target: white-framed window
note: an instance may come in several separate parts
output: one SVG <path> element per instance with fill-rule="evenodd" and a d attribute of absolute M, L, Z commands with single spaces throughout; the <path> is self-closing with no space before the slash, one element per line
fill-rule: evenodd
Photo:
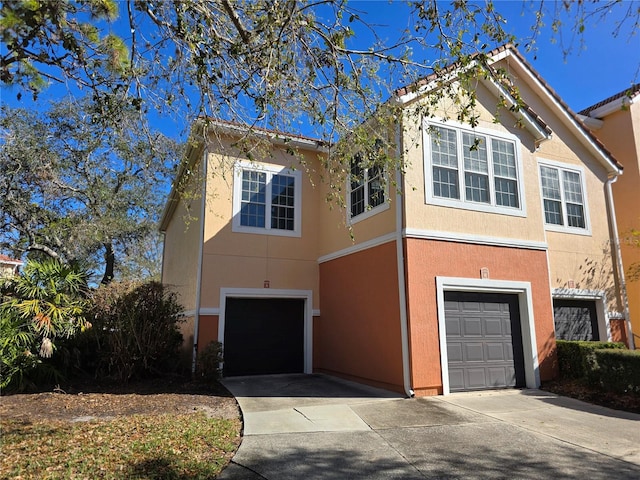
<path fill-rule="evenodd" d="M 349 211 L 351 221 L 360 220 L 376 213 L 381 210 L 388 208 L 386 184 L 384 176 L 384 171 L 381 166 L 377 166 L 363 167 L 362 156 L 358 153 L 351 159 L 349 182 Z"/>
<path fill-rule="evenodd" d="M 455 124 L 433 124 L 425 125 L 425 155 L 426 203 L 521 216 L 525 216 L 523 183 L 521 176 L 522 167 L 519 155 L 519 142 L 516 137 L 481 129 L 473 129 Z"/>
<path fill-rule="evenodd" d="M 589 230 L 588 214 L 583 171 L 580 167 L 566 165 L 548 161 L 539 161 L 541 189 L 545 225 L 548 230 L 552 230 L 588 234 Z"/>
<path fill-rule="evenodd" d="M 301 236 L 301 190 L 302 176 L 300 171 L 292 170 L 282 166 L 240 161 L 236 165 L 234 171 L 233 198 L 233 219 L 232 223 L 234 232 L 253 233 L 286 236 Z"/>

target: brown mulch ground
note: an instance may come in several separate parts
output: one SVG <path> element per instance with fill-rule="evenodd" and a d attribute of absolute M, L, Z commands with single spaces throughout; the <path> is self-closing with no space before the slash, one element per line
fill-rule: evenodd
<path fill-rule="evenodd" d="M 87 384 L 70 387 L 65 390 L 59 389 L 49 392 L 22 394 L 12 394 L 0 396 L 0 417 L 4 419 L 28 420 L 50 419 L 72 421 L 80 421 L 94 419 L 103 419 L 140 414 L 167 413 L 181 414 L 202 411 L 210 417 L 229 419 L 240 418 L 240 413 L 237 403 L 231 394 L 221 385 L 216 382 L 192 382 L 179 379 L 156 379 L 122 385 L 103 385 Z"/>
<path fill-rule="evenodd" d="M 542 389 L 553 393 L 578 399 L 583 401 L 610 408 L 640 414 L 640 394 L 627 393 L 625 394 L 618 394 L 611 392 L 605 392 L 592 388 L 577 380 L 556 380 L 542 385 Z"/>

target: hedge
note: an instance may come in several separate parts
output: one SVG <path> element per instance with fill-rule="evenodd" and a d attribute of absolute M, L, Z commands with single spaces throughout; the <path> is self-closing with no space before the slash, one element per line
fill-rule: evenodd
<path fill-rule="evenodd" d="M 557 340 L 558 358 L 560 373 L 561 377 L 571 379 L 578 379 L 585 378 L 589 380 L 596 380 L 591 377 L 597 369 L 597 362 L 595 352 L 599 350 L 609 350 L 611 349 L 622 350 L 626 348 L 623 343 L 605 342 L 573 341 Z"/>
<path fill-rule="evenodd" d="M 618 350 L 594 350 L 597 367 L 597 374 L 594 379 L 598 382 L 600 386 L 606 390 L 621 393 L 626 393 L 631 392 L 640 393 L 640 351 Z"/>

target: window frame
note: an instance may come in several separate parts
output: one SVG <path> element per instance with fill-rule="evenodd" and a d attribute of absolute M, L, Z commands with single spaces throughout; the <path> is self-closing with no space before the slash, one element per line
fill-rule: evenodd
<path fill-rule="evenodd" d="M 364 194 L 365 206 L 363 211 L 356 215 L 352 215 L 352 183 L 351 179 L 352 173 L 351 163 L 357 154 L 355 154 L 349 164 L 349 174 L 347 180 L 347 217 L 350 225 L 357 223 L 381 212 L 389 208 L 389 199 L 388 176 L 386 170 L 383 166 L 372 166 L 367 168 L 363 168 L 364 178 L 361 186 L 364 190 Z M 379 177 L 383 183 L 382 188 L 384 197 L 382 202 L 374 207 L 370 207 L 369 202 L 369 187 L 370 181 L 369 176 L 371 168 L 378 168 L 380 173 L 373 178 Z"/>
<path fill-rule="evenodd" d="M 590 236 L 591 234 L 591 224 L 589 214 L 588 197 L 586 185 L 585 171 L 583 167 L 578 165 L 568 164 L 551 160 L 538 158 L 538 168 L 537 170 L 540 196 L 541 212 L 542 219 L 545 230 L 556 232 Z M 560 192 L 561 196 L 560 200 L 561 204 L 563 225 L 551 224 L 546 222 L 544 199 L 542 188 L 542 167 L 557 169 L 559 176 Z M 583 212 L 585 227 L 577 227 L 569 226 L 568 221 L 565 194 L 565 189 L 562 174 L 563 171 L 574 173 L 579 175 L 583 204 Z"/>
<path fill-rule="evenodd" d="M 233 197 L 232 222 L 232 232 L 245 233 L 292 237 L 301 237 L 302 199 L 302 171 L 279 165 L 245 161 L 237 161 L 234 166 L 234 173 L 232 193 Z M 265 210 L 265 227 L 246 226 L 241 224 L 242 194 L 243 180 L 242 175 L 244 171 L 266 173 Z M 272 187 L 272 180 L 274 175 L 290 176 L 294 178 L 294 230 L 279 229 L 271 227 Z"/>
<path fill-rule="evenodd" d="M 480 127 L 473 128 L 467 125 L 451 121 L 441 122 L 424 120 L 423 125 L 423 143 L 425 191 L 425 204 L 449 207 L 488 213 L 501 214 L 511 216 L 526 217 L 527 213 L 525 197 L 525 182 L 521 151 L 521 143 L 518 137 L 508 133 Z M 444 128 L 456 131 L 456 148 L 458 191 L 459 198 L 451 198 L 441 197 L 434 194 L 434 183 L 432 151 L 430 127 Z M 465 168 L 463 148 L 463 138 L 465 133 L 485 137 L 485 146 L 487 157 L 487 173 L 481 175 L 486 175 L 488 179 L 488 188 L 489 203 L 466 200 L 466 188 L 465 177 L 467 173 L 476 174 L 479 173 Z M 504 141 L 513 144 L 516 175 L 516 187 L 518 207 L 503 206 L 496 203 L 496 192 L 495 179 L 504 177 L 495 174 L 492 140 Z"/>

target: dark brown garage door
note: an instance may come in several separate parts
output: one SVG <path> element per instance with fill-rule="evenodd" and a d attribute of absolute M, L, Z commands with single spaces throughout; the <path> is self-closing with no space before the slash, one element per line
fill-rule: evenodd
<path fill-rule="evenodd" d="M 524 359 L 518 300 L 517 295 L 487 294 L 460 292 L 445 292 L 445 315 L 450 392 L 508 387 L 519 387 L 525 385 Z"/>
<path fill-rule="evenodd" d="M 304 369 L 304 313 L 305 301 L 300 299 L 263 299 L 227 298 L 225 310 L 224 343 L 224 362 L 223 375 L 228 376 L 291 373 L 302 373 Z"/>
<path fill-rule="evenodd" d="M 582 301 L 574 300 L 554 299 L 553 303 L 554 307 L 554 319 L 556 334 L 556 338 L 562 340 L 576 340 L 599 341 L 599 336 L 595 301 Z"/>

